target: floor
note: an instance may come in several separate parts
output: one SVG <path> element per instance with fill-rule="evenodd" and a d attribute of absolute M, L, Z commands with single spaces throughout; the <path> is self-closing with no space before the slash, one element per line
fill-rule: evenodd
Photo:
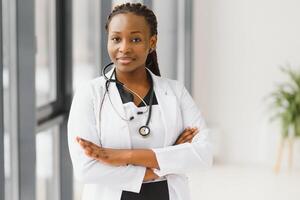
<path fill-rule="evenodd" d="M 277 175 L 272 171 L 272 168 L 265 167 L 249 166 L 219 165 L 215 165 L 214 167 L 207 171 L 189 174 L 190 180 L 190 185 L 192 197 L 192 200 L 266 200 L 300 200 L 300 170 L 293 170 L 290 172 L 284 169 Z"/>
<path fill-rule="evenodd" d="M 283 168 L 277 176 L 270 167 L 247 166 L 227 165 L 215 165 L 209 170 L 189 174 L 191 192 L 192 200 L 300 200 L 300 169 L 289 171 Z M 75 200 L 80 200 L 81 185 L 75 185 Z"/>

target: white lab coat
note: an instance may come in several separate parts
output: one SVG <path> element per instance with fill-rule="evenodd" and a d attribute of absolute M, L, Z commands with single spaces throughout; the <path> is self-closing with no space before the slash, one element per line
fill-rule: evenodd
<path fill-rule="evenodd" d="M 123 190 L 139 193 L 146 168 L 142 166 L 136 166 L 132 165 L 116 167 L 101 163 L 87 157 L 77 142 L 75 138 L 79 136 L 99 145 L 101 140 L 103 147 L 126 149 L 131 149 L 131 144 L 128 125 L 126 121 L 122 120 L 114 110 L 106 94 L 101 113 L 101 135 L 99 121 L 100 103 L 105 91 L 105 78 L 102 76 L 86 83 L 76 91 L 72 104 L 68 124 L 68 134 L 69 148 L 74 170 L 75 178 L 85 184 L 83 193 L 82 200 L 120 200 Z M 161 177 L 166 175 L 169 190 L 170 200 L 190 200 L 190 196 L 187 176 L 185 174 L 193 170 L 208 169 L 212 164 L 212 148 L 209 139 L 209 132 L 198 108 L 185 88 L 180 82 L 157 76 L 150 72 L 153 79 L 154 88 L 156 96 L 162 115 L 162 122 L 165 127 L 164 147 L 160 148 L 152 149 L 156 155 L 160 170 L 155 169 L 154 172 Z M 186 127 L 198 127 L 200 132 L 193 139 L 192 143 L 187 143 L 171 146 Z M 125 116 L 122 102 L 115 83 L 111 83 L 109 88 L 111 100 L 120 115 Z M 109 77 L 113 70 L 107 73 Z"/>

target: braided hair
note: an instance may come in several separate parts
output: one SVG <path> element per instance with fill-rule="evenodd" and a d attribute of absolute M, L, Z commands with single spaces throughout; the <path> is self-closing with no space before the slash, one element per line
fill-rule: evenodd
<path fill-rule="evenodd" d="M 149 26 L 150 30 L 150 36 L 157 35 L 157 20 L 155 15 L 152 10 L 151 10 L 144 5 L 143 5 L 139 3 L 125 3 L 127 4 L 122 4 L 115 7 L 114 8 L 108 17 L 105 27 L 106 31 L 108 31 L 108 28 L 109 24 L 114 16 L 118 14 L 128 13 L 132 13 L 139 16 L 144 16 Z M 155 48 L 148 55 L 146 61 L 146 67 L 150 69 L 152 73 L 153 73 L 158 76 L 160 76 L 160 71 L 158 66 L 157 55 Z"/>

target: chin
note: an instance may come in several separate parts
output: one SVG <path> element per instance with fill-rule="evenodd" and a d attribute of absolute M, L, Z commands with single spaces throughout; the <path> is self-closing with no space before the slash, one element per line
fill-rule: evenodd
<path fill-rule="evenodd" d="M 117 64 L 116 66 L 119 71 L 127 73 L 135 71 L 138 67 L 137 66 L 129 65 L 130 64 L 126 65 L 122 64 Z"/>

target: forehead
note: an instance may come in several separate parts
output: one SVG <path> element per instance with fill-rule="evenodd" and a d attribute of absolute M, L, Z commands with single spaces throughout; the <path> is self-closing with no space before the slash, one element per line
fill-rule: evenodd
<path fill-rule="evenodd" d="M 150 33 L 149 32 L 149 26 L 144 16 L 134 15 L 136 14 L 130 13 L 121 13 L 123 14 L 118 14 L 116 15 L 112 18 L 108 28 L 109 32 L 118 32 L 122 33 L 126 32 L 139 31 L 144 34 Z"/>

